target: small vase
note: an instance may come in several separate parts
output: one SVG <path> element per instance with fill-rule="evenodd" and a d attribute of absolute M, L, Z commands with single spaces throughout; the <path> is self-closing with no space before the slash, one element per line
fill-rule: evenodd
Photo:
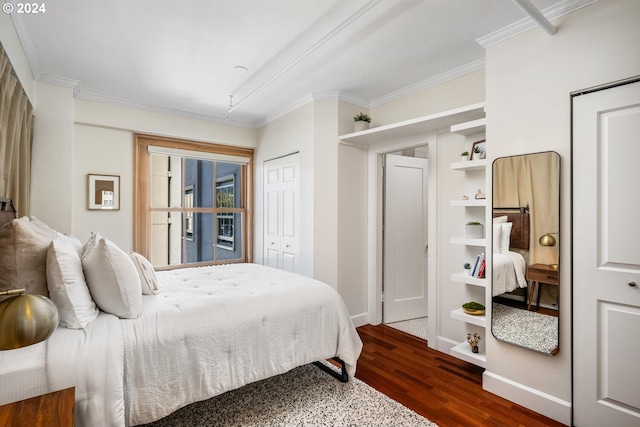
<path fill-rule="evenodd" d="M 466 238 L 475 239 L 480 239 L 484 237 L 484 229 L 482 224 L 466 224 L 465 227 L 465 236 Z"/>
<path fill-rule="evenodd" d="M 466 276 L 470 276 L 470 269 L 464 269 L 464 273 Z"/>
<path fill-rule="evenodd" d="M 476 344 L 476 346 L 471 346 L 471 349 L 472 353 L 479 353 L 479 348 Z"/>
<path fill-rule="evenodd" d="M 461 161 L 467 161 L 469 160 L 469 156 L 468 155 L 466 156 L 461 156 Z"/>
<path fill-rule="evenodd" d="M 370 123 L 366 121 L 356 121 L 354 124 L 354 129 L 356 132 L 366 130 L 370 128 Z"/>

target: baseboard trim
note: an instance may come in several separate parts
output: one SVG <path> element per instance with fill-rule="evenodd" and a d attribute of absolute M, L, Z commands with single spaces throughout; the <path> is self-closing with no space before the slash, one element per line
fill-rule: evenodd
<path fill-rule="evenodd" d="M 548 394 L 516 382 L 488 371 L 483 372 L 483 389 L 548 417 L 567 425 L 571 425 L 571 403 Z"/>
<path fill-rule="evenodd" d="M 362 314 L 351 316 L 351 319 L 353 323 L 356 328 L 366 325 L 370 323 L 368 320 L 368 314 L 366 313 L 362 313 Z"/>
<path fill-rule="evenodd" d="M 459 343 L 444 337 L 440 336 L 438 336 L 437 341 L 437 346 L 435 349 L 439 351 L 450 355 L 451 353 L 451 349 L 457 345 Z"/>

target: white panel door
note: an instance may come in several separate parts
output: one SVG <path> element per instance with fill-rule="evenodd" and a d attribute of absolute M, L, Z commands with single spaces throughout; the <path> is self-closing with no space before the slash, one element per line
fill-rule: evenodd
<path fill-rule="evenodd" d="M 574 97 L 573 128 L 573 320 L 574 422 L 575 426 L 640 426 L 640 220 L 640 169 L 638 165 L 638 153 L 640 137 L 640 83 L 633 83 Z"/>
<path fill-rule="evenodd" d="M 387 323 L 427 316 L 427 263 L 428 259 L 427 236 L 427 194 L 428 159 L 391 155 L 387 155 L 385 163 L 384 245 L 384 263 L 383 286 L 384 290 L 383 321 Z"/>
<path fill-rule="evenodd" d="M 264 163 L 264 259 L 264 264 L 272 267 L 298 273 L 301 265 L 298 259 L 299 245 L 299 154 L 293 154 L 277 159 L 268 161 Z"/>

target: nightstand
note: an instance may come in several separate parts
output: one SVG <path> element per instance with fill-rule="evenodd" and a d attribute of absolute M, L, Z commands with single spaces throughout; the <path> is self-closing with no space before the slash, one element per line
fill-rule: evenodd
<path fill-rule="evenodd" d="M 74 387 L 54 392 L 12 403 L 0 406 L 0 425 L 4 426 L 19 427 L 73 427 L 74 421 L 75 388 Z"/>
<path fill-rule="evenodd" d="M 544 264 L 537 263 L 528 266 L 526 275 L 528 280 L 531 282 L 528 303 L 528 310 L 530 310 L 531 305 L 536 286 L 536 284 L 545 284 L 558 286 L 558 269 L 550 267 L 548 264 Z M 540 296 L 540 289 L 538 289 L 537 306 L 539 308 Z"/>

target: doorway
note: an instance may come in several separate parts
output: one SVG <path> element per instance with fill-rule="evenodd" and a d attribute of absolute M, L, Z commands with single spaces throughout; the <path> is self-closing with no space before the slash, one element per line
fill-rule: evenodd
<path fill-rule="evenodd" d="M 427 341 L 428 305 L 428 177 L 429 163 L 427 153 L 428 147 L 424 146 L 398 153 L 384 154 L 383 182 L 383 303 L 382 311 L 384 324 Z"/>

